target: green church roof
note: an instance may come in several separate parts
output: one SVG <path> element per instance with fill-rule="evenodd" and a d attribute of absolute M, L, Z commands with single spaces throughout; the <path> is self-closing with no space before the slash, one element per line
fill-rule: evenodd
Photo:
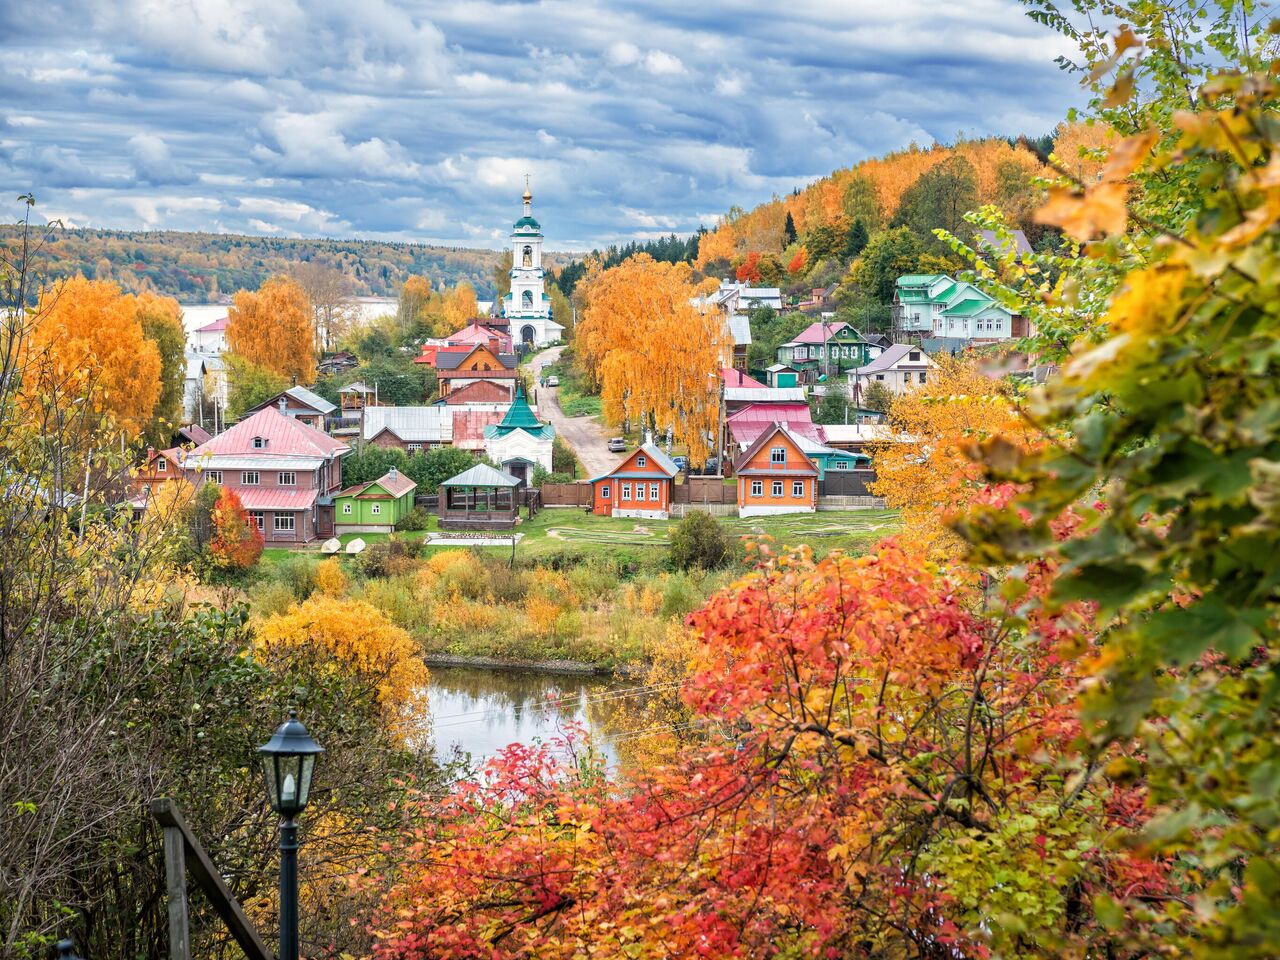
<path fill-rule="evenodd" d="M 504 436 L 516 430 L 523 430 L 537 437 L 554 436 L 554 428 L 549 424 L 542 424 L 536 417 L 528 404 L 522 383 L 517 381 L 515 396 L 502 421 L 498 424 L 485 427 L 485 437 Z"/>
<path fill-rule="evenodd" d="M 540 231 L 540 225 L 537 220 L 530 216 L 524 216 L 515 222 L 514 226 L 514 230 L 519 231 L 530 228 L 536 231 Z"/>

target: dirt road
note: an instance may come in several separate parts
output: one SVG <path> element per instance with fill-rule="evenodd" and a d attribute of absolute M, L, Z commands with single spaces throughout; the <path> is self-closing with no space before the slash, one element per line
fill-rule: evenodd
<path fill-rule="evenodd" d="M 620 461 L 623 455 L 609 452 L 607 448 L 608 435 L 604 427 L 591 417 L 566 417 L 559 404 L 558 389 L 554 387 L 537 387 L 538 415 L 554 425 L 559 436 L 572 447 L 588 474 L 587 479 L 606 473 L 614 468 Z M 529 362 L 536 378 L 540 375 L 543 367 L 557 361 L 563 348 L 559 346 L 542 351 Z"/>

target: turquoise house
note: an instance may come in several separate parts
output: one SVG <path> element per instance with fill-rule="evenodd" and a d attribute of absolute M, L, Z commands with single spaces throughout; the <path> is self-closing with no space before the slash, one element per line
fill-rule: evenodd
<path fill-rule="evenodd" d="M 391 533 L 401 519 L 413 510 L 416 483 L 393 468 L 379 479 L 347 488 L 334 497 L 335 530 L 337 534 L 364 532 Z"/>
<path fill-rule="evenodd" d="M 858 469 L 866 470 L 870 468 L 871 458 L 864 454 L 835 449 L 803 435 L 795 436 L 804 453 L 817 466 L 819 482 L 825 479 L 827 471 L 846 472 Z"/>

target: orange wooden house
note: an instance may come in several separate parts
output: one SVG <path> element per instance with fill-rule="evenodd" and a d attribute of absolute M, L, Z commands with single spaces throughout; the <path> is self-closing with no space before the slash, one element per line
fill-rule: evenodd
<path fill-rule="evenodd" d="M 478 382 L 490 382 L 506 389 L 508 398 L 513 396 L 514 384 L 519 375 L 517 369 L 517 357 L 513 354 L 497 352 L 496 345 L 492 348 L 486 344 L 477 344 L 467 352 L 443 351 L 436 354 L 436 366 L 441 398 L 446 398 L 453 392 Z"/>
<path fill-rule="evenodd" d="M 593 489 L 593 513 L 599 515 L 656 519 L 669 519 L 672 486 L 679 469 L 669 457 L 652 443 L 645 443 L 621 462 L 614 470 L 591 481 Z"/>
<path fill-rule="evenodd" d="M 734 468 L 737 479 L 737 502 L 740 517 L 816 512 L 818 468 L 806 455 L 797 439 L 782 425 L 775 423 L 760 434 L 735 461 Z"/>

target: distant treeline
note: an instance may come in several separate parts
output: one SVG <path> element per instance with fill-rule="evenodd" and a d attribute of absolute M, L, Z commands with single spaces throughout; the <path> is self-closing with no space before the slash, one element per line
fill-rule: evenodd
<path fill-rule="evenodd" d="M 59 231 L 47 250 L 47 277 L 58 278 L 80 274 L 90 279 L 112 279 L 126 292 L 152 291 L 188 302 L 214 301 L 239 289 L 256 290 L 269 276 L 286 273 L 299 262 L 318 261 L 340 271 L 350 280 L 351 293 L 358 296 L 395 296 L 409 275 L 426 276 L 436 287 L 442 282 L 451 287 L 466 280 L 482 299 L 492 297 L 494 289 L 493 273 L 501 251 L 360 240 L 296 239 L 187 232 L 68 229 Z M 15 227 L 0 227 L 0 244 L 17 237 Z M 569 260 L 553 253 L 547 258 L 554 264 Z"/>
<path fill-rule="evenodd" d="M 683 238 L 673 233 L 665 237 L 639 242 L 634 241 L 621 246 L 612 245 L 602 250 L 594 250 L 591 256 L 600 260 L 602 267 L 606 269 L 621 263 L 636 253 L 647 253 L 659 262 L 692 262 L 697 259 L 700 239 L 705 230 L 701 230 L 697 233 Z M 577 260 L 562 268 L 555 280 L 565 295 L 569 296 L 580 279 L 586 274 L 586 260 Z"/>

